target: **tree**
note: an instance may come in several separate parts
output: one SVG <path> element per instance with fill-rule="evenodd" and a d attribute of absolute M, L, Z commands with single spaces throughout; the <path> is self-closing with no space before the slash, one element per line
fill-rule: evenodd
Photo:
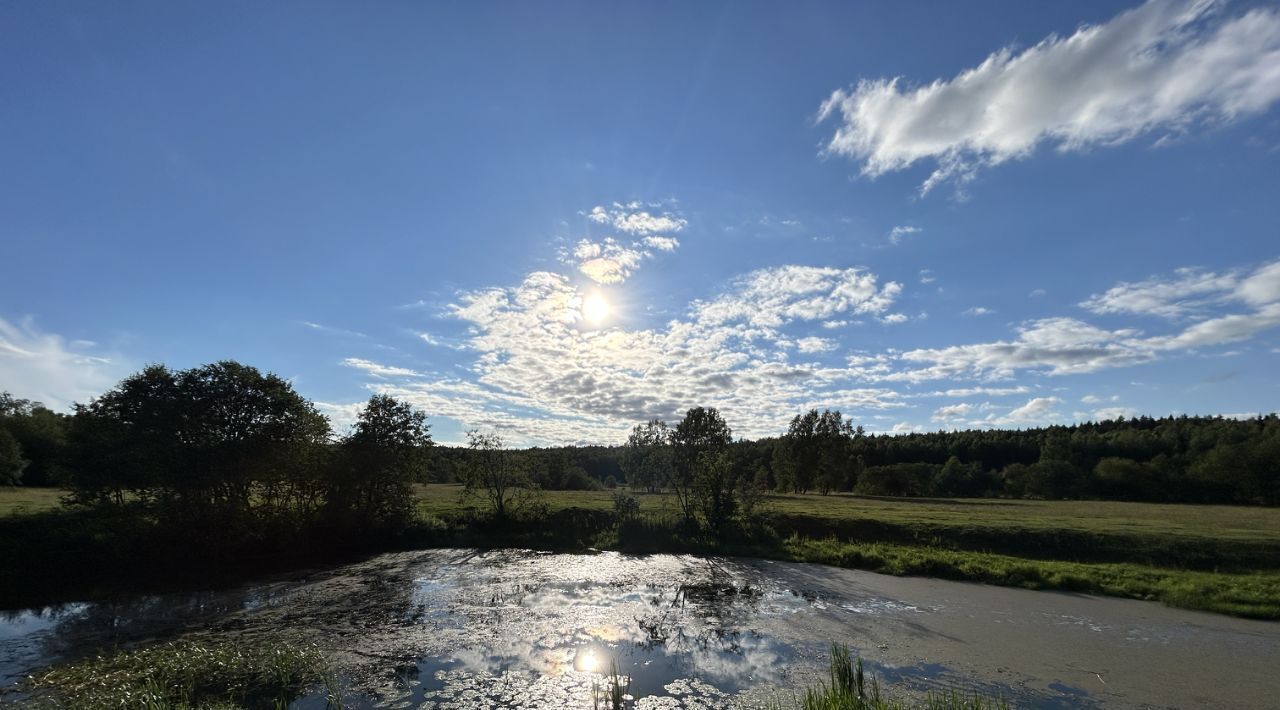
<path fill-rule="evenodd" d="M 70 430 L 76 456 L 70 482 L 77 498 L 83 502 L 123 501 L 126 490 L 143 500 L 161 503 L 165 513 L 179 518 L 242 517 L 255 511 L 255 505 L 266 511 L 294 510 L 300 505 L 309 513 L 319 501 L 318 472 L 312 455 L 330 439 L 329 422 L 282 377 L 231 361 L 225 361 L 176 372 L 157 364 L 125 379 L 89 405 L 79 405 Z"/>
<path fill-rule="evenodd" d="M 511 451 L 507 449 L 503 440 L 497 433 L 484 433 L 474 430 L 467 432 L 469 447 L 471 453 L 466 471 L 465 486 L 468 494 L 481 496 L 488 502 L 495 518 L 504 519 L 526 501 L 535 488 L 527 473 L 517 465 Z"/>
<path fill-rule="evenodd" d="M 657 418 L 643 424 L 638 424 L 634 427 L 622 452 L 621 463 L 628 485 L 634 489 L 644 489 L 651 493 L 668 483 L 672 472 L 671 429 L 663 422 Z"/>
<path fill-rule="evenodd" d="M 339 473 L 329 490 L 329 503 L 336 509 L 383 527 L 397 527 L 408 521 L 413 513 L 413 482 L 426 464 L 432 442 L 424 413 L 387 395 L 373 395 L 360 413 L 350 435 L 343 439 Z"/>
<path fill-rule="evenodd" d="M 784 444 L 781 450 L 786 460 L 791 493 L 806 493 L 813 485 L 822 454 L 818 439 L 819 435 L 818 430 L 820 415 L 815 408 L 801 415 L 796 415 L 790 422 L 787 433 L 783 437 Z"/>
<path fill-rule="evenodd" d="M 737 501 L 735 497 L 736 480 L 732 458 L 729 452 L 723 448 L 712 448 L 700 453 L 694 465 L 693 488 L 693 498 L 697 508 L 707 528 L 717 535 L 723 534 L 728 523 L 732 520 L 737 508 Z"/>
<path fill-rule="evenodd" d="M 24 456 L 29 462 L 23 477 L 23 486 L 52 486 L 61 483 L 64 477 L 63 466 L 67 441 L 67 417 L 51 410 L 36 402 L 21 413 L 0 417 L 0 426 L 7 429 L 20 445 Z"/>
<path fill-rule="evenodd" d="M 855 433 L 852 422 L 845 419 L 839 411 L 825 410 L 819 417 L 815 428 L 816 442 L 819 451 L 817 459 L 818 464 L 815 478 L 815 482 L 821 494 L 826 495 L 843 484 L 850 453 L 850 445 Z"/>
<path fill-rule="evenodd" d="M 698 471 L 699 458 L 704 454 L 721 452 L 731 444 L 731 430 L 715 408 L 696 407 L 687 411 L 685 416 L 677 425 L 670 435 L 673 457 L 673 468 L 669 483 L 686 521 L 691 523 L 696 522 L 695 478 Z"/>
<path fill-rule="evenodd" d="M 22 450 L 17 440 L 4 428 L 0 428 L 0 485 L 7 485 L 14 486 L 19 485 L 28 462 L 22 455 Z"/>

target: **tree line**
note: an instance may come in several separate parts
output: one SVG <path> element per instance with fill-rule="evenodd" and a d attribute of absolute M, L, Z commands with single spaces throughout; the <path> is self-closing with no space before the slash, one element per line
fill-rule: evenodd
<path fill-rule="evenodd" d="M 186 370 L 151 365 L 69 415 L 0 393 L 0 484 L 67 487 L 76 501 L 96 505 L 142 504 L 177 519 L 284 515 L 391 526 L 411 515 L 413 482 L 458 482 L 489 499 L 492 485 L 511 491 L 628 487 L 633 491 L 667 491 L 685 519 L 714 528 L 753 509 L 766 492 L 850 492 L 869 495 L 1039 498 L 1268 504 L 1280 503 L 1280 419 L 1275 414 L 1243 420 L 1208 417 L 1137 418 L 1020 430 L 976 430 L 871 436 L 838 411 L 815 409 L 796 415 L 780 437 L 735 441 L 730 426 L 715 408 L 693 407 L 674 425 L 656 419 L 635 426 L 624 445 L 510 450 L 497 434 L 472 433 L 467 447 L 433 446 L 424 414 L 383 394 L 370 398 L 350 432 L 336 435 L 327 419 L 281 378 L 229 360 Z M 505 512 L 506 493 L 490 501 L 497 512 Z"/>
<path fill-rule="evenodd" d="M 1127 500 L 1132 501 L 1258 504 L 1280 504 L 1280 418 L 1274 414 L 1241 420 L 1218 417 L 1146 417 L 1022 430 L 977 430 L 871 436 L 837 411 L 814 409 L 793 417 L 784 436 L 734 443 L 728 448 L 735 481 L 778 492 L 827 494 L 840 491 L 867 495 Z M 621 456 L 629 484 L 655 489 L 676 475 L 667 460 L 675 446 L 662 421 L 636 426 Z"/>
<path fill-rule="evenodd" d="M 127 378 L 88 404 L 77 404 L 72 415 L 55 414 L 40 404 L 0 395 L 0 478 L 32 485 L 59 485 L 69 489 L 72 502 L 90 506 L 142 507 L 167 522 L 222 526 L 228 530 L 285 522 L 304 524 L 320 521 L 367 530 L 399 527 L 411 518 L 413 505 L 412 485 L 424 465 L 432 442 L 424 414 L 383 394 L 371 396 L 348 434 L 335 435 L 328 420 L 283 378 L 229 360 L 181 371 L 154 364 Z"/>

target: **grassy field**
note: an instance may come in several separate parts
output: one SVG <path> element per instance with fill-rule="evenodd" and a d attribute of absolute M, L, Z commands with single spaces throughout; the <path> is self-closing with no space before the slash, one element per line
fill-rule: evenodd
<path fill-rule="evenodd" d="M 640 552 L 686 552 L 736 554 L 820 563 L 900 575 L 919 575 L 1027 588 L 1080 591 L 1159 601 L 1175 606 L 1257 618 L 1280 619 L 1280 509 L 1272 508 L 1082 501 L 1040 501 L 985 499 L 874 498 L 848 495 L 775 495 L 768 498 L 760 524 L 716 540 L 684 533 L 678 524 L 676 505 L 669 495 L 637 493 L 640 518 L 621 525 L 613 515 L 613 491 L 554 491 L 541 494 L 542 512 L 504 526 L 486 523 L 484 502 L 464 495 L 459 485 L 418 485 L 419 522 L 401 545 L 521 546 L 568 550 L 592 547 Z M 52 489 L 0 489 L 0 518 L 17 523 L 21 516 L 56 510 L 62 493 Z"/>
<path fill-rule="evenodd" d="M 1057 501 L 986 499 L 888 498 L 852 496 L 848 494 L 769 495 L 767 506 L 769 513 L 803 516 L 825 521 L 863 520 L 934 530 L 985 529 L 1007 533 L 1026 531 L 1076 532 L 1123 536 L 1158 536 L 1227 542 L 1256 542 L 1280 545 L 1280 508 L 1092 501 Z M 449 484 L 418 485 L 420 512 L 439 516 L 482 505 L 480 501 L 462 499 L 462 486 Z M 612 510 L 612 491 L 556 491 L 544 493 L 544 500 L 551 509 L 578 508 L 593 510 Z M 667 494 L 634 493 L 644 513 L 676 512 L 675 501 Z"/>
<path fill-rule="evenodd" d="M 0 517 L 17 514 L 34 513 L 46 511 L 56 508 L 65 494 L 64 490 L 53 488 L 27 488 L 0 486 Z"/>
<path fill-rule="evenodd" d="M 835 494 L 827 495 L 770 495 L 767 504 L 770 513 L 805 516 L 826 521 L 864 520 L 942 530 L 979 528 L 1012 533 L 1018 531 L 1072 531 L 1096 534 L 1156 536 L 1228 542 L 1257 542 L 1280 545 L 1280 508 L 1094 501 L 1058 501 L 983 499 L 883 498 Z M 420 512 L 441 517 L 469 509 L 480 511 L 482 501 L 462 498 L 463 487 L 455 484 L 417 485 Z M 56 488 L 0 488 L 0 516 L 56 509 L 65 492 Z M 574 508 L 611 511 L 613 491 L 554 491 L 543 493 L 543 500 L 553 510 Z M 634 493 L 644 513 L 676 513 L 675 501 L 666 494 Z"/>

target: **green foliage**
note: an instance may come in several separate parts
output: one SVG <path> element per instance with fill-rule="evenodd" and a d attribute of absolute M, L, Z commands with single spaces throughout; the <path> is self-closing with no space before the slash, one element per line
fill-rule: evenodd
<path fill-rule="evenodd" d="M 407 524 L 413 513 L 413 483 L 426 463 L 432 441 L 425 420 L 426 414 L 387 395 L 373 395 L 359 415 L 351 434 L 342 440 L 327 492 L 328 505 L 332 514 L 385 528 L 399 528 Z"/>
<path fill-rule="evenodd" d="M 26 465 L 21 475 L 21 484 L 28 486 L 49 486 L 59 484 L 64 477 L 63 469 L 66 452 L 68 417 L 54 412 L 38 402 L 15 398 L 6 392 L 0 392 L 0 430 L 5 430 L 17 442 Z M 0 464 L 0 485 L 5 481 L 4 467 Z"/>
<path fill-rule="evenodd" d="M 663 421 L 655 419 L 643 424 L 637 424 L 633 429 L 621 454 L 621 463 L 628 485 L 634 489 L 645 490 L 654 492 L 667 485 L 672 475 L 672 466 L 671 431 Z"/>
<path fill-rule="evenodd" d="M 318 449 L 327 443 L 330 433 L 328 421 L 284 379 L 231 361 L 225 361 L 177 372 L 156 364 L 126 379 L 89 405 L 78 405 L 70 432 L 77 458 L 70 481 L 75 496 L 84 503 L 123 502 L 126 493 L 157 505 L 167 516 L 188 521 L 234 520 L 247 518 L 257 502 L 260 511 L 312 511 L 319 505 L 321 471 L 313 459 Z"/>
<path fill-rule="evenodd" d="M 1067 590 L 1159 601 L 1174 606 L 1263 619 L 1280 619 L 1280 573 L 1275 571 L 1235 574 L 1168 569 L 1135 564 L 1089 564 L 1056 560 L 1031 559 L 969 550 L 882 543 L 867 543 L 794 537 L 785 543 L 791 559 L 874 571 L 886 574 L 927 576 L 1033 589 Z"/>
<path fill-rule="evenodd" d="M 862 474 L 854 490 L 858 493 L 866 495 L 899 496 L 921 496 L 929 493 L 934 479 L 941 471 L 941 466 L 925 463 L 899 463 L 889 465 L 868 467 Z"/>
<path fill-rule="evenodd" d="M 710 486 L 718 489 L 720 485 L 720 473 L 702 473 L 701 469 L 711 465 L 704 455 L 722 452 L 732 443 L 732 437 L 730 428 L 715 408 L 696 407 L 687 411 L 685 417 L 679 422 L 670 435 L 673 463 L 669 486 L 687 522 L 694 525 L 700 500 L 704 502 Z M 701 484 L 697 480 L 701 472 L 704 479 Z M 716 481 L 707 480 L 708 475 Z"/>
<path fill-rule="evenodd" d="M 694 504 L 703 524 L 715 535 L 721 536 L 737 513 L 736 480 L 732 459 L 728 451 L 712 449 L 701 453 L 694 466 L 693 491 Z"/>
<path fill-rule="evenodd" d="M 27 689 L 35 695 L 34 705 L 89 710 L 123 708 L 169 709 L 215 707 L 278 707 L 287 705 L 311 686 L 325 682 L 332 676 L 323 654 L 317 648 L 275 644 L 254 644 L 178 642 L 132 651 L 120 652 L 50 669 L 28 680 Z"/>
<path fill-rule="evenodd" d="M 829 667 L 829 682 L 807 690 L 797 704 L 800 710 L 905 710 L 909 708 L 924 708 L 928 710 L 979 710 L 1002 709 L 1009 707 L 1002 699 L 993 699 L 980 696 L 964 696 L 957 693 L 928 693 L 922 702 L 909 704 L 889 699 L 882 694 L 879 682 L 874 679 L 867 679 L 861 658 L 854 659 L 847 646 L 833 642 Z M 781 704 L 775 704 L 775 710 L 781 710 Z"/>
<path fill-rule="evenodd" d="M 620 523 L 626 523 L 636 518 L 640 512 L 640 502 L 634 497 L 622 492 L 617 492 L 613 494 L 613 508 L 614 514 Z"/>
<path fill-rule="evenodd" d="M 536 485 L 514 453 L 506 448 L 504 440 L 496 433 L 484 433 L 474 430 L 467 433 L 471 454 L 465 476 L 466 494 L 482 497 L 487 502 L 494 517 L 503 520 L 521 508 L 533 502 Z"/>
<path fill-rule="evenodd" d="M 0 428 L 0 485 L 16 486 L 22 481 L 23 474 L 29 463 L 23 456 L 23 452 L 19 443 L 6 429 Z"/>

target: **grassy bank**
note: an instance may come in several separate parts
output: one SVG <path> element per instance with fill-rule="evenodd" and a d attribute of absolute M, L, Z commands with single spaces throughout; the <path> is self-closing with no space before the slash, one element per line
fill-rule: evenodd
<path fill-rule="evenodd" d="M 614 549 L 632 552 L 681 552 L 743 555 L 828 564 L 898 575 L 918 575 L 1026 588 L 1068 590 L 1159 601 L 1174 606 L 1263 619 L 1280 619 L 1280 509 L 1107 502 L 964 499 L 891 499 L 836 495 L 771 495 L 758 522 L 715 538 L 683 529 L 670 496 L 638 493 L 639 515 L 621 523 L 614 514 L 612 491 L 546 492 L 535 511 L 502 524 L 489 518 L 478 501 L 463 498 L 459 486 L 418 486 L 418 521 L 395 538 L 354 539 L 305 530 L 266 530 L 238 539 L 193 537 L 183 531 L 160 531 L 143 515 L 58 508 L 56 491 L 0 490 L 0 541 L 0 606 L 24 606 L 173 584 L 204 585 L 228 582 L 300 565 L 327 563 L 367 552 L 448 545 L 482 547 L 519 546 L 553 550 Z"/>

